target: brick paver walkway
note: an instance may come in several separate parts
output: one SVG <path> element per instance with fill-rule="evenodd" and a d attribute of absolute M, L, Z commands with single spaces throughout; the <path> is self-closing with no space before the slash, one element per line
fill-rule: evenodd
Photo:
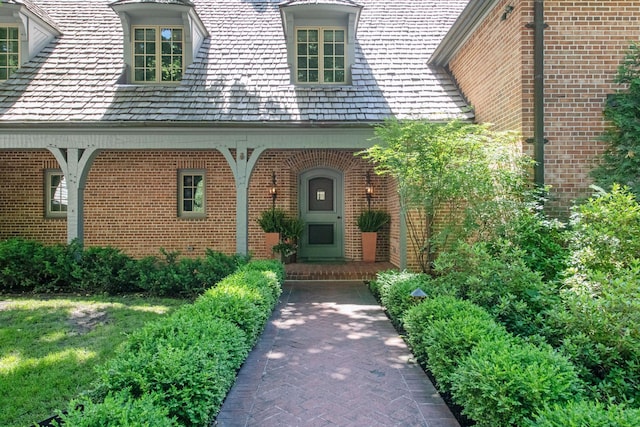
<path fill-rule="evenodd" d="M 258 426 L 262 427 L 279 426 L 406 426 L 451 427 L 459 425 L 421 368 L 414 362 L 408 349 L 362 281 L 346 282 L 286 282 L 281 302 L 267 326 L 261 339 L 239 372 L 238 378 L 214 424 L 221 427 Z"/>

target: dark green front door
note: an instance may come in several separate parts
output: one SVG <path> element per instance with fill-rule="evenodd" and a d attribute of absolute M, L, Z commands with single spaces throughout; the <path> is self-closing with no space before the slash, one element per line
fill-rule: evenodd
<path fill-rule="evenodd" d="M 300 176 L 299 187 L 301 217 L 305 224 L 305 228 L 299 250 L 299 257 L 303 260 L 338 260 L 344 258 L 343 243 L 344 234 L 343 227 L 343 184 L 342 173 L 333 169 L 319 168 L 306 171 Z"/>

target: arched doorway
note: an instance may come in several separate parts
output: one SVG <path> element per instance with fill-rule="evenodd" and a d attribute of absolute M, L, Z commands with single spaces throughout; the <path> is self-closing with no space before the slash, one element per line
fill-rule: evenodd
<path fill-rule="evenodd" d="M 344 254 L 343 174 L 337 170 L 326 168 L 314 168 L 301 173 L 299 181 L 299 200 L 300 216 L 305 224 L 305 231 L 299 244 L 299 257 L 302 261 L 325 260 L 334 260 L 343 259 Z"/>

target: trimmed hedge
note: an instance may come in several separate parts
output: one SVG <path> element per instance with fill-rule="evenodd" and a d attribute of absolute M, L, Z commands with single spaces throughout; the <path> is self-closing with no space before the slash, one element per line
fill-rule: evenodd
<path fill-rule="evenodd" d="M 507 332 L 503 326 L 499 325 L 487 311 L 471 302 L 458 299 L 454 297 L 443 296 L 427 300 L 407 312 L 404 319 L 407 332 L 407 339 L 415 355 L 421 363 L 428 365 L 429 369 L 437 380 L 439 386 L 442 391 L 450 391 L 451 387 L 452 376 L 461 360 L 470 354 L 473 349 L 481 340 L 492 339 L 507 336 Z"/>
<path fill-rule="evenodd" d="M 66 245 L 46 246 L 36 241 L 15 238 L 0 241 L 0 292 L 24 293 L 29 292 L 105 293 L 110 295 L 132 293 L 144 293 L 156 296 L 194 298 L 237 269 L 248 262 L 249 258 L 241 255 L 228 255 L 208 249 L 203 258 L 179 258 L 178 253 L 161 250 L 163 258 L 149 257 L 138 260 L 131 258 L 118 249 L 110 247 L 91 247 L 84 249 L 76 242 Z"/>
<path fill-rule="evenodd" d="M 192 304 L 182 307 L 170 316 L 148 324 L 134 334 L 124 343 L 119 355 L 98 369 L 98 378 L 90 394 L 91 400 L 85 415 L 79 416 L 75 410 L 76 400 L 70 404 L 69 415 L 60 415 L 68 426 L 101 425 L 128 425 L 124 424 L 101 424 L 102 415 L 105 411 L 103 405 L 110 407 L 119 402 L 155 414 L 155 407 L 166 413 L 166 426 L 174 420 L 180 425 L 191 426 L 208 425 L 219 411 L 226 395 L 233 384 L 238 370 L 256 341 L 276 303 L 281 291 L 284 266 L 277 261 L 263 262 L 251 263 L 221 281 L 218 286 L 208 291 Z M 241 309 L 240 313 L 235 313 L 234 308 Z"/>
<path fill-rule="evenodd" d="M 567 427 L 571 426 L 600 427 L 637 427 L 640 422 L 640 409 L 632 409 L 628 408 L 623 405 L 605 405 L 599 402 L 587 401 L 575 401 L 564 405 L 555 405 L 546 408 L 539 413 L 535 420 L 526 422 L 524 427 Z"/>
<path fill-rule="evenodd" d="M 510 336 L 505 336 L 495 339 L 481 340 L 466 358 L 461 361 L 451 379 L 451 387 L 454 400 L 464 408 L 463 413 L 473 419 L 478 427 L 513 426 L 520 426 L 530 417 L 548 405 L 566 403 L 582 396 L 582 384 L 573 365 L 563 356 L 556 352 L 549 346 L 538 346 Z"/>
<path fill-rule="evenodd" d="M 447 295 L 430 297 L 406 311 L 403 318 L 408 342 L 419 361 L 425 364 L 434 376 L 441 391 L 450 392 L 454 402 L 463 407 L 463 412 L 479 426 L 520 426 L 535 413 L 550 405 L 566 403 L 582 395 L 583 387 L 576 370 L 569 360 L 546 344 L 535 344 L 517 337 L 510 333 L 485 309 L 470 301 Z M 388 298 L 388 303 L 403 306 L 403 300 Z M 428 295 L 432 289 L 425 286 Z M 395 282 L 391 279 L 386 279 L 390 284 Z"/>

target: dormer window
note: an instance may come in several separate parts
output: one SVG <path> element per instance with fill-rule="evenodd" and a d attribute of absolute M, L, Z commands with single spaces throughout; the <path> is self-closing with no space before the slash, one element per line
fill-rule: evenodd
<path fill-rule="evenodd" d="M 10 2 L 0 0 L 0 38 L 0 81 L 7 80 L 25 63 L 34 57 L 48 44 L 61 34 L 56 25 L 43 9 L 30 2 Z"/>
<path fill-rule="evenodd" d="M 191 1 L 187 0 L 117 0 L 110 5 L 121 19 L 124 37 L 124 52 L 125 72 L 124 79 L 127 83 L 140 84 L 174 84 L 180 82 L 186 69 L 192 62 L 208 33 L 204 25 L 198 16 Z"/>
<path fill-rule="evenodd" d="M 342 84 L 346 83 L 345 61 L 346 45 L 345 36 L 346 30 L 333 28 L 304 27 L 296 29 L 296 60 L 297 66 L 296 83 L 335 83 Z"/>
<path fill-rule="evenodd" d="M 6 80 L 20 67 L 20 45 L 19 28 L 16 26 L 0 26 L 0 80 Z"/>
<path fill-rule="evenodd" d="M 359 16 L 362 7 L 350 0 L 325 0 L 326 2 L 315 0 L 293 0 L 284 2 L 280 6 L 288 53 L 288 60 L 291 70 L 291 79 L 292 83 L 303 86 L 322 85 L 340 85 L 351 84 L 351 67 L 354 62 L 356 33 Z"/>
<path fill-rule="evenodd" d="M 154 26 L 152 27 L 134 27 L 133 68 L 133 81 L 137 83 L 160 82 L 177 82 L 181 80 L 184 71 L 183 66 L 184 37 L 182 27 L 168 27 Z"/>

